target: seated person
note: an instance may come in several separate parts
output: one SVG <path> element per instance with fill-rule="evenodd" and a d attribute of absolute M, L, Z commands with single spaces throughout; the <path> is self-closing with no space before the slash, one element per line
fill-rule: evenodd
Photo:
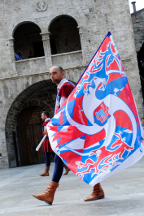
<path fill-rule="evenodd" d="M 23 60 L 24 58 L 21 51 L 19 51 L 17 55 L 15 52 L 15 57 L 17 61 L 19 60 Z"/>

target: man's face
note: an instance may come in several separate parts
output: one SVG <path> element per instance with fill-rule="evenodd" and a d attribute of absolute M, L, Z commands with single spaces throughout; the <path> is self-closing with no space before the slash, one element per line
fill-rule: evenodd
<path fill-rule="evenodd" d="M 41 115 L 42 122 L 43 121 L 45 120 L 45 116 L 43 112 Z"/>
<path fill-rule="evenodd" d="M 65 72 L 63 71 L 64 72 L 60 72 L 60 69 L 56 66 L 55 66 L 51 68 L 50 71 L 50 77 L 53 83 L 55 83 L 57 86 L 59 83 L 64 77 Z"/>

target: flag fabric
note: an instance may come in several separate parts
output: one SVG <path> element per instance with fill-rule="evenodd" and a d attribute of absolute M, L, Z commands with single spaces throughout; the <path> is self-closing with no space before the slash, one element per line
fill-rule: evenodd
<path fill-rule="evenodd" d="M 51 145 L 54 152 L 59 155 L 65 164 L 69 168 L 81 179 L 92 186 L 101 181 L 137 162 L 143 156 L 144 152 L 143 130 L 139 118 L 137 108 L 121 61 L 111 34 L 109 31 L 107 35 L 80 78 L 76 86 L 66 101 L 55 116 L 52 119 L 48 125 L 48 132 Z"/>

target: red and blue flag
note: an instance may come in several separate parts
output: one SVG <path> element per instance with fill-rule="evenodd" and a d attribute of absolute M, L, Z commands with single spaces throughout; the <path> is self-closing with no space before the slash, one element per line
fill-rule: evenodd
<path fill-rule="evenodd" d="M 125 72 L 114 42 L 111 33 L 109 32 L 88 65 L 71 94 L 55 116 L 52 119 L 48 125 L 48 132 L 51 145 L 52 148 L 55 153 L 60 156 L 63 161 L 77 176 L 92 186 L 99 182 L 137 162 L 144 155 L 144 142 L 142 133 L 143 133 L 136 106 Z"/>

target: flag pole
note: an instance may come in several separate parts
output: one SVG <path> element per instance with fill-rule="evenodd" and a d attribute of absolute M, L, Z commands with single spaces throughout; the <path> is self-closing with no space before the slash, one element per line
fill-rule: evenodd
<path fill-rule="evenodd" d="M 36 151 L 39 151 L 40 147 L 42 146 L 43 142 L 45 139 L 47 135 L 44 135 L 44 136 L 36 148 Z"/>

